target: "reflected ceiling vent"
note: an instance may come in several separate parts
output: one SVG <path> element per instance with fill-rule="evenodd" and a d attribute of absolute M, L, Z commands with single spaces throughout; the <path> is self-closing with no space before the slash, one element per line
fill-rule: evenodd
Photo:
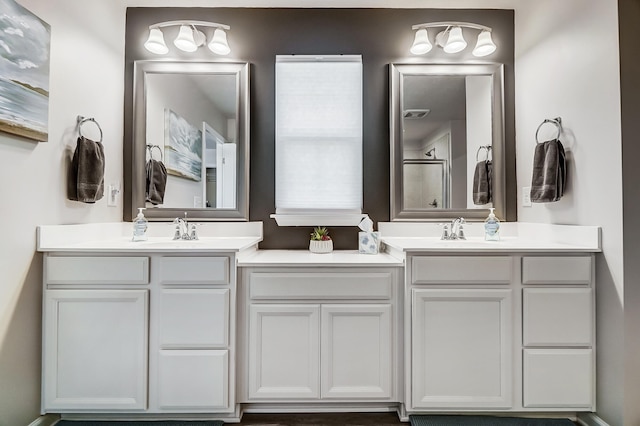
<path fill-rule="evenodd" d="M 430 113 L 430 109 L 409 109 L 403 111 L 403 118 L 408 119 L 420 119 L 424 118 Z"/>

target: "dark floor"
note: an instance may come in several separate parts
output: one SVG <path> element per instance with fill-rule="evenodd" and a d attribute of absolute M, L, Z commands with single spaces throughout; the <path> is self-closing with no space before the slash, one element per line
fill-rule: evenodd
<path fill-rule="evenodd" d="M 302 426 L 311 425 L 320 426 L 329 425 L 352 426 L 370 426 L 409 425 L 409 423 L 400 423 L 397 413 L 341 413 L 319 414 L 255 414 L 249 413 L 243 415 L 240 425 L 281 426 Z"/>
<path fill-rule="evenodd" d="M 381 426 L 400 425 L 409 426 L 409 423 L 404 423 L 400 422 L 396 413 L 341 413 L 319 414 L 250 414 L 243 414 L 241 425 L 266 426 L 305 426 L 309 425 L 322 426 Z"/>

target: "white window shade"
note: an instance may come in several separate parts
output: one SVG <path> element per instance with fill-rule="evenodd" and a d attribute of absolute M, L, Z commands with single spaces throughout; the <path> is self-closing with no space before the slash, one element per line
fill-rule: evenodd
<path fill-rule="evenodd" d="M 362 205 L 362 64 L 360 56 L 332 56 L 319 58 L 314 56 L 278 56 L 276 62 L 276 215 L 326 215 L 355 214 L 360 216 Z M 314 223 L 328 225 L 332 223 Z"/>

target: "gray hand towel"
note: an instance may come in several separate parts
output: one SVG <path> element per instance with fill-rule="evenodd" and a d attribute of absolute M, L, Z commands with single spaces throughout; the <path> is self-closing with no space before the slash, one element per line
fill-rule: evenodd
<path fill-rule="evenodd" d="M 104 148 L 101 142 L 96 142 L 87 138 L 80 136 L 77 141 L 69 172 L 67 192 L 70 200 L 88 203 L 94 203 L 102 198 L 104 194 L 104 177 L 105 163 Z"/>
<path fill-rule="evenodd" d="M 473 202 L 477 205 L 483 205 L 492 201 L 491 186 L 492 188 L 492 162 L 489 160 L 477 162 L 475 170 L 473 185 Z"/>
<path fill-rule="evenodd" d="M 566 184 L 566 163 L 565 152 L 561 142 L 557 139 L 536 144 L 534 155 L 532 181 L 530 197 L 532 202 L 541 203 L 559 201 L 563 195 Z"/>
<path fill-rule="evenodd" d="M 160 161 L 151 159 L 146 163 L 146 201 L 150 202 L 155 205 L 162 204 L 164 198 L 167 176 L 166 166 Z"/>

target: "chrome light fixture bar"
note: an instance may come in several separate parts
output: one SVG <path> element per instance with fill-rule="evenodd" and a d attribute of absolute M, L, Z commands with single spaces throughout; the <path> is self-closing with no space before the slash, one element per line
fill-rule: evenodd
<path fill-rule="evenodd" d="M 176 21 L 168 21 L 155 24 L 149 26 L 149 35 L 147 41 L 143 44 L 147 50 L 155 54 L 166 54 L 169 50 L 165 42 L 163 33 L 161 28 L 173 26 L 180 26 L 178 35 L 174 41 L 174 45 L 179 49 L 186 52 L 194 52 L 206 43 L 207 36 L 196 27 L 215 28 L 211 40 L 207 46 L 212 52 L 221 55 L 226 55 L 230 53 L 230 48 L 228 44 L 225 30 L 230 30 L 230 26 L 213 22 L 201 21 L 178 20 Z"/>
<path fill-rule="evenodd" d="M 496 51 L 496 46 L 493 42 L 491 36 L 492 28 L 474 23 L 451 21 L 439 22 L 427 23 L 413 25 L 411 29 L 416 30 L 414 41 L 410 49 L 411 53 L 418 55 L 427 53 L 432 50 L 433 46 L 429 40 L 427 28 L 433 28 L 444 27 L 445 29 L 439 32 L 436 36 L 435 41 L 436 45 L 441 46 L 446 53 L 457 53 L 463 50 L 467 47 L 467 43 L 463 36 L 462 27 L 475 29 L 480 31 L 477 41 L 472 53 L 475 57 L 483 57 L 491 54 Z"/>

